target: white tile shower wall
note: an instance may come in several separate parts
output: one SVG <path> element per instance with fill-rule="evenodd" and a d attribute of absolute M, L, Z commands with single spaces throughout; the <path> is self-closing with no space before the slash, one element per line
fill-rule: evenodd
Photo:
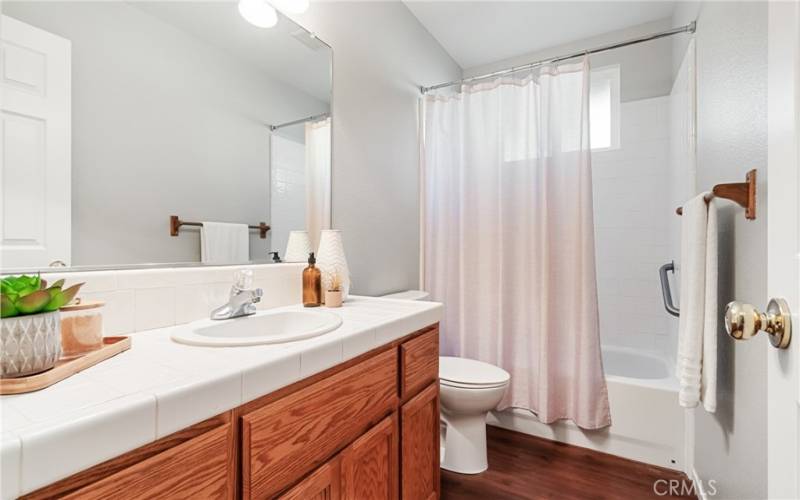
<path fill-rule="evenodd" d="M 301 275 L 304 264 L 285 264 L 226 266 L 137 270 L 97 271 L 58 273 L 42 273 L 43 278 L 52 281 L 62 278 L 69 284 L 85 282 L 79 295 L 83 300 L 101 300 L 105 302 L 104 313 L 104 335 L 119 335 L 190 322 L 196 320 L 206 318 L 212 309 L 226 302 L 235 271 L 242 269 L 251 269 L 254 275 L 253 287 L 263 288 L 264 294 L 258 308 L 263 309 L 300 303 L 302 287 Z"/>
<path fill-rule="evenodd" d="M 601 337 L 603 343 L 658 352 L 669 355 L 672 338 L 669 319 L 663 307 L 657 268 L 673 258 L 669 248 L 669 217 L 674 217 L 674 211 L 670 208 L 666 187 L 669 182 L 669 96 L 621 103 L 621 149 L 593 152 L 592 157 L 596 250 Z"/>
<path fill-rule="evenodd" d="M 305 145 L 294 140 L 277 135 L 272 135 L 271 185 L 271 219 L 273 223 L 271 230 L 271 243 L 273 251 L 279 251 L 281 255 L 285 252 L 289 231 L 305 229 L 306 197 Z"/>

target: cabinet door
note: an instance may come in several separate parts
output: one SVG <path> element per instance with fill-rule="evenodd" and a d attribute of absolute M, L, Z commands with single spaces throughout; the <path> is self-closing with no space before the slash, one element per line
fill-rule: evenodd
<path fill-rule="evenodd" d="M 338 500 L 341 498 L 340 491 L 340 477 L 341 473 L 340 464 L 340 458 L 337 456 L 326 463 L 279 498 L 282 500 Z"/>
<path fill-rule="evenodd" d="M 233 484 L 232 429 L 230 424 L 220 427 L 145 460 L 62 498 L 87 500 L 92 499 L 200 499 L 230 499 L 234 497 Z"/>
<path fill-rule="evenodd" d="M 438 383 L 433 383 L 403 406 L 401 411 L 402 441 L 402 498 L 410 500 L 425 500 L 438 499 L 440 490 L 439 463 L 440 444 L 439 439 L 440 423 L 439 408 L 439 388 Z"/>
<path fill-rule="evenodd" d="M 393 500 L 398 498 L 398 429 L 397 414 L 393 413 L 362 436 L 345 449 L 342 454 L 342 475 L 341 480 L 342 498 L 349 500 Z"/>
<path fill-rule="evenodd" d="M 242 419 L 242 481 L 243 499 L 272 498 L 318 467 L 370 429 L 372 424 L 395 409 L 397 404 L 397 350 L 389 350 L 308 386 L 244 415 Z"/>

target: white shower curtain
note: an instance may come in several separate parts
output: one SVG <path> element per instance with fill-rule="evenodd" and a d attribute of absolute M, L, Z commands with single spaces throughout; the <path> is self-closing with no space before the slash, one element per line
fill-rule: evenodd
<path fill-rule="evenodd" d="M 542 67 L 516 76 L 463 87 L 458 95 L 429 95 L 424 98 L 423 188 L 425 285 L 434 299 L 445 303 L 445 315 L 442 325 L 442 353 L 485 361 L 502 367 L 511 373 L 511 385 L 499 409 L 514 407 L 532 410 L 543 423 L 569 418 L 582 428 L 595 429 L 611 424 L 601 358 L 595 268 L 589 135 L 589 66 L 587 58 L 578 64 Z"/>
<path fill-rule="evenodd" d="M 321 120 L 306 123 L 305 127 L 306 163 L 306 228 L 314 250 L 318 247 L 321 230 L 331 228 L 331 215 L 330 211 L 331 199 L 331 136 L 330 117 Z"/>

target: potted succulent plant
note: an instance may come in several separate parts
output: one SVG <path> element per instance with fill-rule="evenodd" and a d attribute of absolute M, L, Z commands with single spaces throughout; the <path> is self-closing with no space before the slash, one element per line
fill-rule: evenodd
<path fill-rule="evenodd" d="M 341 275 L 335 270 L 331 275 L 330 283 L 325 292 L 325 306 L 332 308 L 341 307 L 343 299 L 342 294 L 342 282 Z"/>
<path fill-rule="evenodd" d="M 82 283 L 63 289 L 64 280 L 58 280 L 48 287 L 47 282 L 39 276 L 22 276 L 4 277 L 0 283 L 0 371 L 0 377 L 16 377 L 34 374 L 52 368 L 61 356 L 61 338 L 59 308 L 69 303 L 76 295 Z"/>

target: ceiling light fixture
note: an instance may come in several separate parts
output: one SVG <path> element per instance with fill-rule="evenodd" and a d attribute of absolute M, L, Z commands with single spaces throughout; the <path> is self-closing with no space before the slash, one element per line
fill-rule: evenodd
<path fill-rule="evenodd" d="M 277 24 L 278 19 L 276 10 L 265 0 L 239 0 L 238 7 L 239 12 L 245 20 L 254 25 L 261 28 L 271 28 Z"/>

